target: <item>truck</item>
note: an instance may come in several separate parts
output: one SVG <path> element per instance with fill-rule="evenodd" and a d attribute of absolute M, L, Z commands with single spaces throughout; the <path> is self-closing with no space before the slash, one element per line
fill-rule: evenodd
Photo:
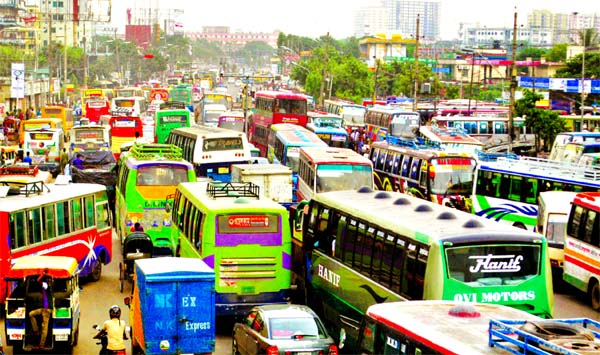
<path fill-rule="evenodd" d="M 289 208 L 293 201 L 293 195 L 292 170 L 286 166 L 278 164 L 232 164 L 231 181 L 233 182 L 246 183 L 251 182 L 260 187 L 260 191 L 264 196 Z"/>
<path fill-rule="evenodd" d="M 124 299 L 125 304 L 129 307 L 132 354 L 158 355 L 193 354 L 212 354 L 215 349 L 216 340 L 215 319 L 215 271 L 199 258 L 161 257 L 135 260 L 134 269 L 134 284 L 132 288 L 132 295 Z"/>

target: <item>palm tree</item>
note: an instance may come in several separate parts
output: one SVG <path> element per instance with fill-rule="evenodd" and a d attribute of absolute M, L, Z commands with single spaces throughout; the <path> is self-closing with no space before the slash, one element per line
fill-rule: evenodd
<path fill-rule="evenodd" d="M 586 48 L 586 50 L 591 49 L 597 49 L 599 41 L 599 37 L 598 33 L 595 28 L 586 28 L 578 31 L 577 34 L 577 44 Z"/>

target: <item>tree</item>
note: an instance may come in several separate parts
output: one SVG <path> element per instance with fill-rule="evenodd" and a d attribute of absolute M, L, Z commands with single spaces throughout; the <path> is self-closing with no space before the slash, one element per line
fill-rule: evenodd
<path fill-rule="evenodd" d="M 526 60 L 527 58 L 531 58 L 535 60 L 539 60 L 540 57 L 546 56 L 548 51 L 546 49 L 534 47 L 527 47 L 522 49 L 517 52 L 517 60 Z"/>
<path fill-rule="evenodd" d="M 549 49 L 546 55 L 546 57 L 547 61 L 554 62 L 565 62 L 566 60 L 567 48 L 567 44 L 565 43 L 558 43 L 560 44 L 556 44 L 551 48 Z"/>
<path fill-rule="evenodd" d="M 536 108 L 535 103 L 544 97 L 529 90 L 525 90 L 522 98 L 516 101 L 515 106 L 515 111 L 517 115 L 525 118 L 525 126 L 536 133 L 535 142 L 535 148 L 536 154 L 540 149 L 540 142 L 543 142 L 543 147 L 545 151 L 554 140 L 557 134 L 566 130 L 566 122 L 560 117 L 558 113 L 544 109 Z"/>

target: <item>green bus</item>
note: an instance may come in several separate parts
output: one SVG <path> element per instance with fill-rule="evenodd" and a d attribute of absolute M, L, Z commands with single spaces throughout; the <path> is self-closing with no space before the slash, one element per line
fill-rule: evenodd
<path fill-rule="evenodd" d="M 192 112 L 194 110 L 192 102 L 192 87 L 188 84 L 180 84 L 170 90 L 169 94 L 172 101 L 184 102 L 187 108 Z"/>
<path fill-rule="evenodd" d="M 191 126 L 191 113 L 184 102 L 168 101 L 169 102 L 162 103 L 159 110 L 155 112 L 155 143 L 165 143 L 172 129 L 176 128 L 189 127 Z"/>
<path fill-rule="evenodd" d="M 307 298 L 306 302 L 322 318 L 330 333 L 352 353 L 357 352 L 358 329 L 368 307 L 376 303 L 412 300 L 444 300 L 501 304 L 514 307 L 542 317 L 552 317 L 554 301 L 550 263 L 545 238 L 540 235 L 397 192 L 375 191 L 366 186 L 356 190 L 316 193 L 306 207 L 306 201 L 298 205 L 293 223 L 295 233 L 301 232 L 293 241 L 293 283 Z"/>
<path fill-rule="evenodd" d="M 236 316 L 246 313 L 253 306 L 263 304 L 281 304 L 288 303 L 290 299 L 291 265 L 291 239 L 288 212 L 284 207 L 261 194 L 257 185 L 250 183 L 223 183 L 206 180 L 193 183 L 182 183 L 178 186 L 173 203 L 172 212 L 172 223 L 176 226 L 173 231 L 179 242 L 178 255 L 182 257 L 200 258 L 215 270 L 216 308 L 218 316 Z"/>
<path fill-rule="evenodd" d="M 174 255 L 176 243 L 172 238 L 170 214 L 165 209 L 168 199 L 174 195 L 177 185 L 182 182 L 197 181 L 193 165 L 183 159 L 181 149 L 172 145 L 149 143 L 135 143 L 128 152 L 122 154 L 118 163 L 118 173 L 116 187 L 115 213 L 116 217 L 115 229 L 123 241 L 128 234 L 135 231 L 143 231 L 151 237 L 156 254 L 166 254 Z M 134 228 L 139 224 L 138 229 Z"/>

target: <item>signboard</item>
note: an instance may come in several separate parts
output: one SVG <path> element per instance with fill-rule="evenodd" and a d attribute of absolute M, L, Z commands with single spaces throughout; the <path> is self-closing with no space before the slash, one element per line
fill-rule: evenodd
<path fill-rule="evenodd" d="M 25 70 L 24 63 L 12 63 L 11 68 L 11 98 L 23 99 L 25 96 Z"/>

